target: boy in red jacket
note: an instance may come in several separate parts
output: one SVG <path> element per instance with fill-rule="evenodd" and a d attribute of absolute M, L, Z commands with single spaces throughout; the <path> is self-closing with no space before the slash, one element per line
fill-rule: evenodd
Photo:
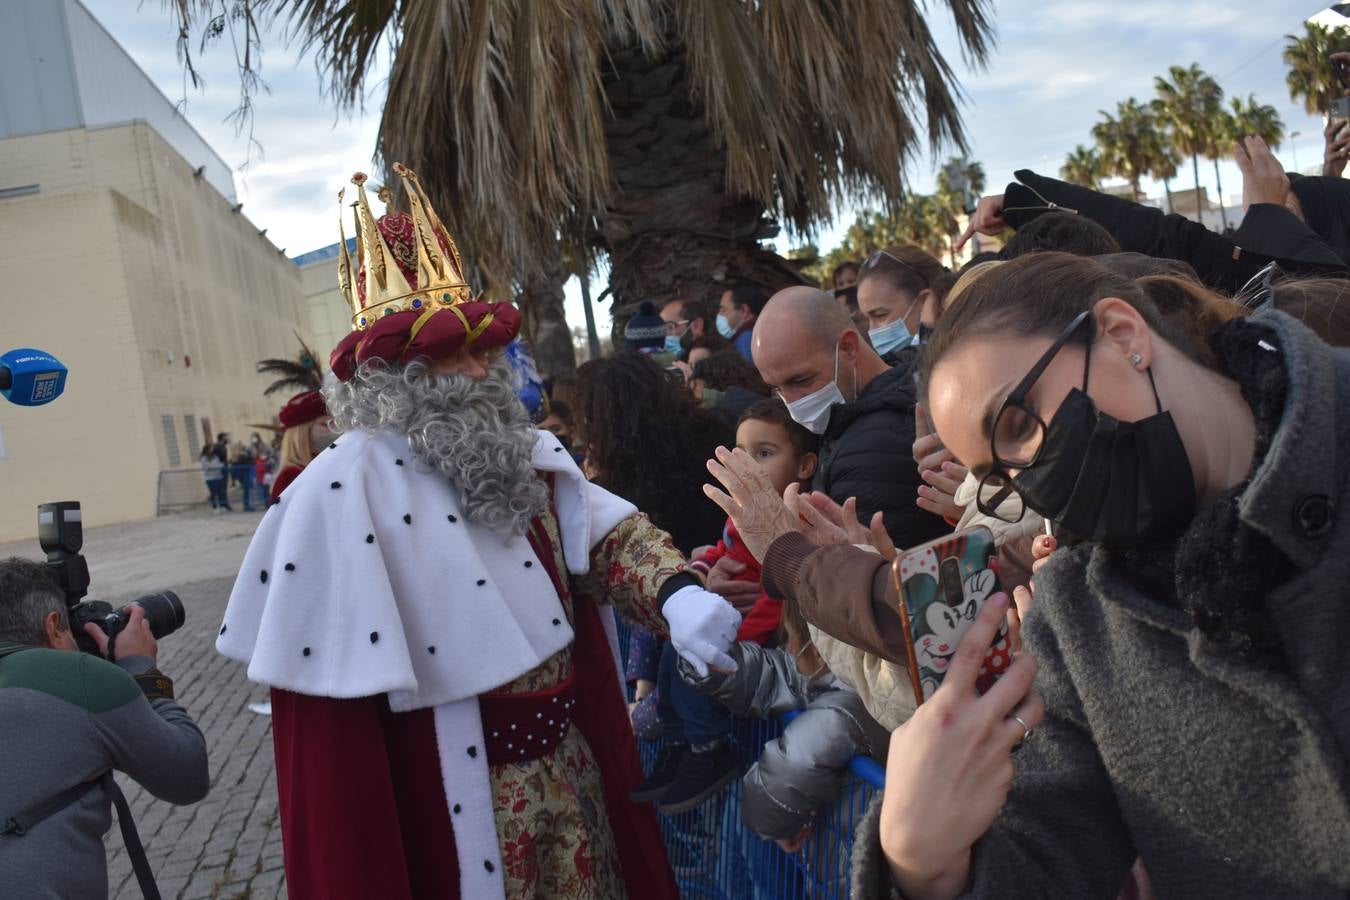
<path fill-rule="evenodd" d="M 729 741 L 730 716 L 725 707 L 680 679 L 674 653 L 667 647 L 662 656 L 658 681 L 658 711 L 665 743 L 649 778 L 629 794 L 634 801 L 657 800 L 659 811 L 672 815 L 698 807 L 739 773 L 739 766 Z M 759 402 L 742 414 L 737 427 L 737 447 L 752 455 L 764 467 L 779 495 L 794 481 L 807 490 L 817 465 L 818 438 L 791 419 L 783 402 L 776 398 Z M 759 583 L 761 567 L 741 541 L 732 521 L 728 518 L 721 541 L 690 564 L 704 575 L 725 555 L 744 565 L 739 580 Z M 773 643 L 781 621 L 782 601 L 762 592 L 742 622 L 736 640 L 765 644 Z"/>

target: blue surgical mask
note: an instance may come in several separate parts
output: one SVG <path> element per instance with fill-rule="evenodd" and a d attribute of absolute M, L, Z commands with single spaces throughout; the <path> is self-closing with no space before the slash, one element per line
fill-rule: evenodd
<path fill-rule="evenodd" d="M 869 331 L 868 335 L 874 349 L 879 355 L 884 356 L 900 348 L 916 345 L 918 341 L 918 335 L 911 334 L 903 318 Z"/>
<path fill-rule="evenodd" d="M 677 356 L 683 352 L 681 337 L 672 335 L 665 335 L 663 349 L 667 352 L 671 353 Z"/>
<path fill-rule="evenodd" d="M 724 338 L 731 339 L 735 336 L 736 329 L 731 326 L 726 316 L 719 313 L 716 318 L 716 326 L 717 330 Z"/>

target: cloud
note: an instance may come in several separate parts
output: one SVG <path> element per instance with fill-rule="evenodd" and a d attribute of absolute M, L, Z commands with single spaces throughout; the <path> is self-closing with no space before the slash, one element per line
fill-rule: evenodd
<path fill-rule="evenodd" d="M 1000 0 L 994 11 L 998 38 L 986 71 L 963 64 L 953 25 L 941 4 L 930 4 L 930 20 L 937 40 L 958 73 L 970 101 L 964 109 L 973 158 L 984 162 L 990 190 L 999 191 L 1017 168 L 1031 167 L 1052 175 L 1076 143 L 1088 144 L 1097 113 L 1132 95 L 1144 101 L 1153 95 L 1153 78 L 1172 65 L 1196 62 L 1216 77 L 1231 96 L 1252 94 L 1278 108 L 1289 131 L 1301 131 L 1299 162 L 1307 166 L 1319 156 L 1321 123 L 1288 101 L 1280 52 L 1283 35 L 1297 31 L 1311 10 L 1305 0 L 1264 0 L 1260 4 L 1227 0 L 1135 0 L 1126 4 L 1083 0 Z M 248 216 L 293 255 L 335 241 L 335 194 L 354 170 L 370 168 L 388 66 L 385 60 L 369 79 L 366 110 L 339 114 L 327 98 L 311 57 L 300 55 L 276 29 L 264 36 L 263 75 L 274 91 L 257 98 L 254 136 L 266 151 L 237 179 Z M 171 13 L 156 3 L 129 4 L 124 0 L 82 0 L 173 101 L 183 96 L 183 74 L 174 49 L 177 31 Z M 229 43 L 223 42 L 193 55 L 206 77 L 205 91 L 187 90 L 187 117 L 231 166 L 249 159 L 248 142 L 224 121 L 238 102 L 238 77 Z M 856 212 L 847 206 L 815 238 L 823 250 L 835 246 Z M 915 190 L 932 190 L 935 166 L 923 152 L 908 174 Z M 1222 177 L 1229 192 L 1241 189 L 1237 169 L 1228 164 Z M 575 292 L 569 291 L 569 317 L 576 325 L 583 321 Z M 1212 184 L 1213 168 L 1202 161 L 1202 181 Z M 1175 187 L 1190 187 L 1189 174 L 1175 182 Z"/>

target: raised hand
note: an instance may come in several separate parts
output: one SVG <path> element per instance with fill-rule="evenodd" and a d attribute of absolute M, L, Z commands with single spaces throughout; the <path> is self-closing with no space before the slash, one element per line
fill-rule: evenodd
<path fill-rule="evenodd" d="M 716 459 L 707 461 L 707 469 L 726 489 L 725 493 L 710 485 L 704 485 L 704 493 L 718 505 L 732 519 L 746 547 L 761 563 L 770 544 L 783 535 L 800 529 L 798 516 L 777 493 L 770 478 L 760 465 L 744 450 L 716 449 Z"/>
<path fill-rule="evenodd" d="M 976 232 L 990 236 L 1000 234 L 1007 226 L 1002 214 L 1003 210 L 1003 195 L 992 195 L 983 198 L 978 202 L 975 212 L 971 215 L 968 226 L 955 245 L 955 250 L 959 251 Z"/>

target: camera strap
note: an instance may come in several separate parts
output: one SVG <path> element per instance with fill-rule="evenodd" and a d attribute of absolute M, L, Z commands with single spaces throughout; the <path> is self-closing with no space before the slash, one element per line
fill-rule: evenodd
<path fill-rule="evenodd" d="M 93 789 L 101 787 L 116 808 L 118 823 L 132 867 L 145 900 L 162 900 L 138 833 L 126 798 L 109 770 L 96 779 L 79 784 L 58 794 L 39 806 L 20 814 L 11 816 L 0 822 L 0 837 L 21 837 L 38 824 L 79 800 Z"/>

